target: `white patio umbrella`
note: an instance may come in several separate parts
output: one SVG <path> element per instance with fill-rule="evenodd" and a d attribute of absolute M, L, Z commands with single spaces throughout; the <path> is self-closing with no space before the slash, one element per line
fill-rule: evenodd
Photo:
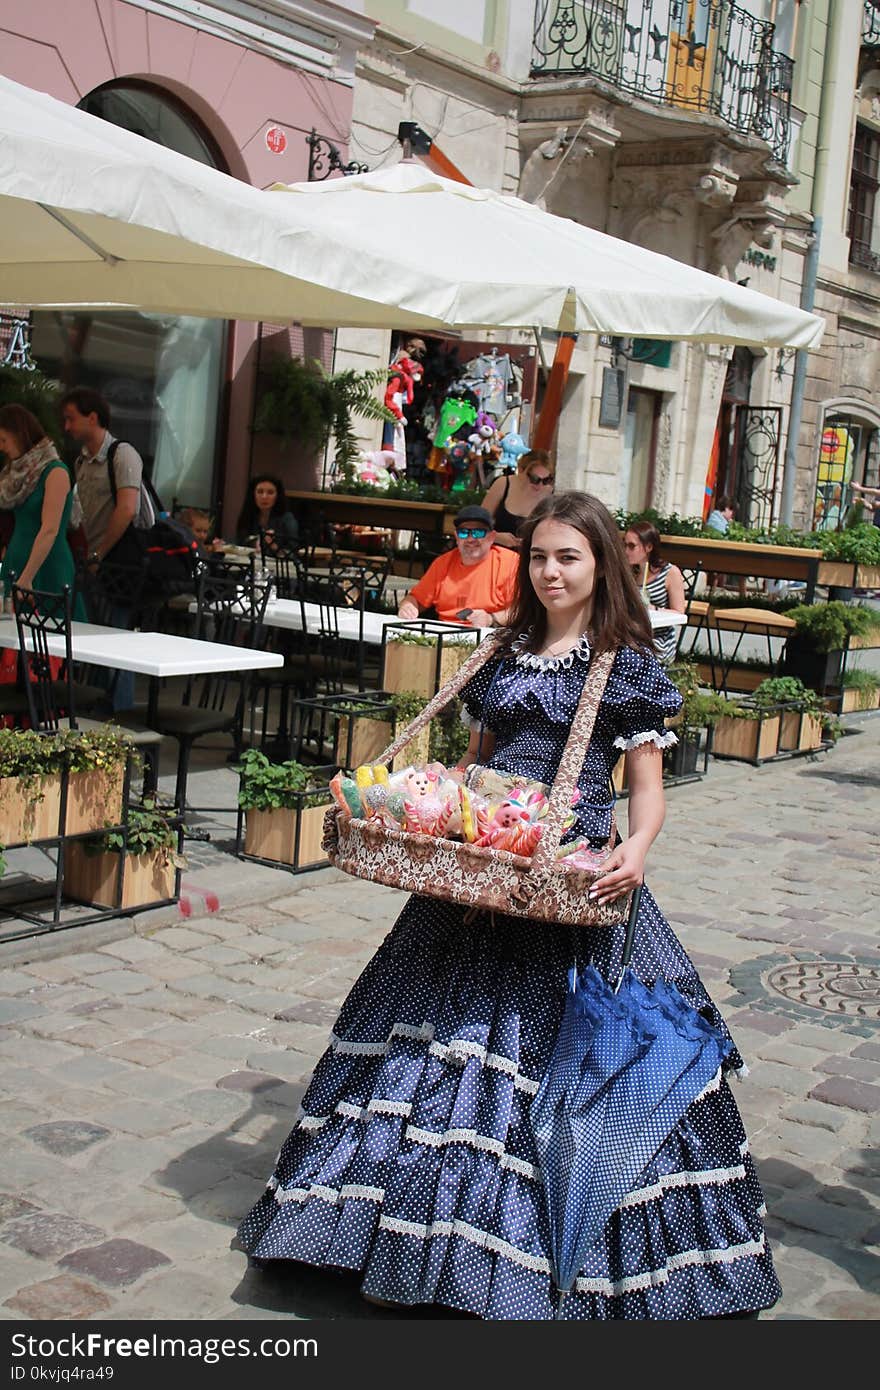
<path fill-rule="evenodd" d="M 791 306 L 538 209 L 522 200 L 438 178 L 417 163 L 406 162 L 380 172 L 327 182 L 255 188 L 21 85 L 0 77 L 0 303 L 32 307 L 129 308 L 198 316 L 296 321 L 312 325 L 459 329 L 532 327 L 631 336 L 808 348 L 819 346 L 824 321 Z"/>

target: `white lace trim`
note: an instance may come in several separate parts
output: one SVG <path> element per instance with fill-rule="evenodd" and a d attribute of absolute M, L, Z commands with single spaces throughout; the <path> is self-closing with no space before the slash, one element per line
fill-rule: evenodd
<path fill-rule="evenodd" d="M 723 1069 L 719 1068 L 715 1075 L 699 1094 L 695 1098 L 692 1105 L 702 1100 L 710 1094 L 720 1089 Z"/>
<path fill-rule="evenodd" d="M 530 634 L 526 632 L 518 635 L 510 645 L 515 657 L 516 664 L 526 668 L 541 671 L 555 671 L 571 669 L 576 659 L 587 663 L 590 658 L 591 650 L 587 633 L 582 634 L 577 643 L 567 652 L 558 656 L 543 657 L 525 650 L 526 645 L 530 639 Z"/>
<path fill-rule="evenodd" d="M 664 749 L 675 745 L 678 741 L 676 734 L 671 730 L 662 734 L 658 731 L 652 730 L 639 733 L 630 738 L 619 736 L 614 740 L 613 747 L 626 751 L 650 742 L 659 748 Z"/>
<path fill-rule="evenodd" d="M 358 1042 L 341 1039 L 334 1032 L 330 1036 L 330 1047 L 340 1055 L 379 1056 L 385 1055 L 390 1051 L 394 1037 L 404 1037 L 429 1043 L 429 1054 L 451 1064 L 465 1065 L 469 1058 L 478 1058 L 487 1067 L 510 1076 L 516 1089 L 531 1095 L 537 1094 L 540 1082 L 521 1074 L 517 1063 L 503 1055 L 489 1052 L 486 1047 L 468 1039 L 453 1039 L 447 1044 L 434 1042 L 435 1027 L 427 1020 L 420 1025 L 394 1023 L 386 1042 Z"/>
<path fill-rule="evenodd" d="M 619 1203 L 618 1210 L 644 1204 L 651 1201 L 661 1199 L 667 1190 L 692 1186 L 722 1185 L 746 1178 L 745 1166 L 741 1164 L 725 1168 L 701 1171 L 681 1171 L 661 1176 L 655 1184 L 631 1192 Z"/>
<path fill-rule="evenodd" d="M 705 1265 L 732 1263 L 740 1259 L 764 1254 L 765 1244 L 763 1233 L 759 1239 L 724 1248 L 705 1250 L 695 1249 L 670 1256 L 660 1267 L 617 1281 L 601 1278 L 577 1278 L 574 1287 L 577 1292 L 613 1297 L 644 1290 L 667 1283 L 671 1273 L 684 1268 Z M 512 1263 L 536 1273 L 551 1274 L 550 1263 L 545 1257 L 528 1254 L 502 1239 L 462 1221 L 438 1221 L 428 1225 L 382 1215 L 378 1228 L 397 1234 L 406 1235 L 425 1240 L 455 1235 L 474 1245 L 500 1255 Z"/>

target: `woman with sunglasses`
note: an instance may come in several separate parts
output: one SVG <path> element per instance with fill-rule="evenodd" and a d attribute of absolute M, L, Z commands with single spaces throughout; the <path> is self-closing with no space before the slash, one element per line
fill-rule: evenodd
<path fill-rule="evenodd" d="M 482 501 L 482 505 L 495 516 L 495 544 L 519 550 L 520 544 L 517 532 L 543 498 L 549 495 L 554 483 L 554 467 L 546 450 L 536 449 L 523 454 L 518 461 L 516 474 L 499 477 L 491 484 Z"/>
<path fill-rule="evenodd" d="M 660 548 L 660 536 L 656 527 L 648 520 L 639 520 L 628 526 L 624 538 L 624 546 L 628 560 L 646 603 L 651 607 L 686 613 L 687 607 L 683 575 L 677 566 L 663 561 Z M 665 664 L 671 662 L 676 652 L 680 629 L 664 628 L 654 631 L 654 644 L 659 660 Z"/>

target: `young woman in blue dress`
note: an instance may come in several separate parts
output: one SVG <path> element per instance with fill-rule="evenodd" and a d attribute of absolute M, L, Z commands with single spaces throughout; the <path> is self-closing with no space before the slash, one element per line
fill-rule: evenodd
<path fill-rule="evenodd" d="M 433 1303 L 487 1319 L 555 1319 L 560 1309 L 552 1279 L 537 1151 L 529 1124 L 529 1107 L 547 1067 L 561 1022 L 573 955 L 612 981 L 619 977 L 625 927 L 571 927 L 486 912 L 466 921 L 464 907 L 413 895 L 347 998 L 263 1195 L 238 1228 L 241 1244 L 257 1262 L 283 1260 L 358 1271 L 365 1298 L 409 1307 Z M 618 843 L 594 895 L 604 903 L 642 882 L 646 857 L 664 819 L 661 750 L 676 739 L 665 723 L 681 701 L 652 652 L 648 618 L 613 519 L 602 503 L 582 493 L 565 493 L 544 500 L 524 525 L 512 623 L 495 654 L 464 688 L 462 701 L 474 726 L 469 753 L 493 768 L 550 783 L 558 765 L 594 652 L 616 652 L 578 784 L 576 822 L 566 834 L 605 844 L 613 830 L 612 767 L 625 750 L 630 791 L 627 837 Z M 724 1065 L 649 1162 L 590 1250 L 561 1316 L 570 1320 L 740 1318 L 773 1304 L 780 1293 L 762 1228 L 763 1200 L 725 1071 L 743 1065 L 734 1047 Z M 632 967 L 643 983 L 673 982 L 691 1005 L 723 1030 L 723 1022 L 686 954 L 646 886 L 636 927 Z"/>

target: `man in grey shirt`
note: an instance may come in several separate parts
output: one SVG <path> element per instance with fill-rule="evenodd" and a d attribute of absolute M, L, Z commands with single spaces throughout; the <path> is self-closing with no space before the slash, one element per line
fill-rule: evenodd
<path fill-rule="evenodd" d="M 114 438 L 109 429 L 111 418 L 109 403 L 97 392 L 87 387 L 76 387 L 62 398 L 61 407 L 64 429 L 81 447 L 75 466 L 76 487 L 88 549 L 87 565 L 93 569 L 106 559 L 115 564 L 142 564 L 142 553 L 131 531 L 139 509 L 143 464 L 140 456 L 130 444 L 119 442 L 112 460 L 115 494 L 109 478 L 108 455 Z M 130 672 L 118 671 L 111 687 L 113 711 L 128 709 L 134 704 L 134 675 Z M 111 612 L 111 624 L 126 629 L 131 628 L 133 613 L 126 604 L 115 604 Z"/>
<path fill-rule="evenodd" d="M 112 462 L 116 491 L 115 500 L 110 482 L 107 458 L 115 437 L 110 433 L 110 408 L 103 396 L 89 388 L 78 387 L 67 393 L 61 403 L 64 430 L 80 445 L 81 451 L 75 465 L 77 491 L 88 547 L 90 564 L 99 563 L 107 557 L 116 563 L 131 562 L 137 556 L 128 554 L 127 533 L 138 514 L 143 466 L 140 456 L 130 443 L 118 443 Z"/>

